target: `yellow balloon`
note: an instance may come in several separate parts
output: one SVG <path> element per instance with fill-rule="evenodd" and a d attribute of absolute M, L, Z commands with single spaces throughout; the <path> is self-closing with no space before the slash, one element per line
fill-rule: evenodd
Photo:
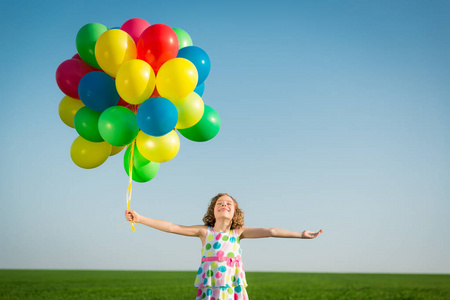
<path fill-rule="evenodd" d="M 169 60 L 161 66 L 156 77 L 156 85 L 158 92 L 161 96 L 170 100 L 175 103 L 176 103 L 178 99 L 182 99 L 189 95 L 196 87 L 198 79 L 198 73 L 194 64 L 188 60 L 183 58 L 175 58 L 170 60 Z"/>
<path fill-rule="evenodd" d="M 137 52 L 135 43 L 129 34 L 124 31 L 117 29 L 112 29 L 104 32 L 98 39 L 95 46 L 95 57 L 100 67 L 110 76 L 115 77 L 117 72 L 121 65 L 130 60 L 137 58 Z"/>
<path fill-rule="evenodd" d="M 79 109 L 85 106 L 82 102 L 81 100 L 69 97 L 70 96 L 64 96 L 60 102 L 58 110 L 61 120 L 68 126 L 74 128 L 74 117 L 76 113 L 77 113 Z"/>
<path fill-rule="evenodd" d="M 111 151 L 110 156 L 113 156 L 119 153 L 123 150 L 124 146 L 120 147 L 114 146 L 113 145 Z"/>
<path fill-rule="evenodd" d="M 111 152 L 112 146 L 106 142 L 101 142 L 97 143 L 88 141 L 83 138 L 79 136 L 73 142 L 70 150 L 70 154 L 73 162 L 78 166 L 82 168 L 89 169 L 95 168 L 99 166 L 105 162 L 109 157 Z"/>
<path fill-rule="evenodd" d="M 123 64 L 116 73 L 116 87 L 119 94 L 123 100 L 131 104 L 140 104 L 151 96 L 155 87 L 155 80 L 156 80 L 154 71 L 148 63 L 142 60 L 134 59 Z"/>
<path fill-rule="evenodd" d="M 173 130 L 167 134 L 163 136 L 158 137 L 150 136 L 140 131 L 136 139 L 136 144 L 139 151 L 145 158 L 153 162 L 163 163 L 168 161 L 174 158 L 177 154 L 179 150 L 180 146 L 180 141 L 178 136 L 176 132 Z"/>
<path fill-rule="evenodd" d="M 178 112 L 178 121 L 175 128 L 179 129 L 183 129 L 191 127 L 198 123 L 202 117 L 204 112 L 204 103 L 201 97 L 197 93 L 193 92 L 187 96 L 181 104 L 177 104 L 175 105 Z"/>

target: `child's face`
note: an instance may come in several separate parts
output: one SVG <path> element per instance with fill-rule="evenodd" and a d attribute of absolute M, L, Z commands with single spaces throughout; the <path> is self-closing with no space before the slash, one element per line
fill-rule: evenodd
<path fill-rule="evenodd" d="M 214 211 L 214 215 L 216 219 L 223 217 L 231 219 L 233 218 L 235 210 L 235 205 L 234 201 L 230 196 L 226 195 L 224 195 L 218 199 L 215 205 Z"/>

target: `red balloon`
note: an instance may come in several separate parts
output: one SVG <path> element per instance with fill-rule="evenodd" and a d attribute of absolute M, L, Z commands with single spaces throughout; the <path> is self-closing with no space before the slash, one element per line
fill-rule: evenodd
<path fill-rule="evenodd" d="M 156 73 L 165 62 L 177 56 L 179 46 L 178 43 L 178 38 L 174 30 L 169 26 L 162 24 L 154 24 L 145 29 L 142 33 L 137 44 L 137 54 L 138 58 L 145 61 L 150 64 L 153 69 Z"/>
<path fill-rule="evenodd" d="M 150 26 L 150 23 L 149 23 L 145 20 L 138 18 L 135 18 L 128 20 L 119 28 L 122 30 L 126 32 L 131 36 L 135 43 L 136 45 L 138 42 L 139 38 L 144 30 Z"/>
<path fill-rule="evenodd" d="M 161 97 L 157 90 L 156 85 L 155 88 L 151 96 L 149 97 Z"/>
<path fill-rule="evenodd" d="M 119 101 L 117 105 L 120 106 L 127 107 L 125 108 L 130 108 L 131 106 L 131 104 L 125 101 L 121 98 L 119 98 Z"/>
<path fill-rule="evenodd" d="M 78 53 L 77 53 L 71 58 L 74 59 L 82 60 Z"/>
<path fill-rule="evenodd" d="M 78 88 L 79 83 L 82 77 L 88 73 L 97 70 L 90 66 L 82 60 L 76 59 L 68 59 L 60 64 L 56 71 L 56 81 L 58 86 L 63 93 L 70 97 L 74 98 L 79 99 Z"/>

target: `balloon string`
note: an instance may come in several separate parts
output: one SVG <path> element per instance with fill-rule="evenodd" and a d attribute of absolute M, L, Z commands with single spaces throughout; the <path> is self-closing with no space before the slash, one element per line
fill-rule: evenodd
<path fill-rule="evenodd" d="M 135 140 L 134 140 L 131 145 L 131 149 L 129 167 L 129 181 L 127 193 L 127 209 L 130 210 L 131 197 L 132 191 L 132 179 L 133 161 L 135 144 Z M 130 224 L 133 232 L 136 231 L 134 221 L 130 221 Z"/>

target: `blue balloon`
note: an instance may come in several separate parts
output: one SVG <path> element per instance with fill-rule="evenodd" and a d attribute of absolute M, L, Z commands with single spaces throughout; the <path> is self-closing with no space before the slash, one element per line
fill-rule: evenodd
<path fill-rule="evenodd" d="M 165 98 L 161 97 L 153 97 L 144 101 L 139 107 L 137 111 L 136 118 L 139 127 L 145 134 L 156 137 L 165 135 L 175 128 L 178 120 L 178 112 L 174 104 L 169 100 Z"/>
<path fill-rule="evenodd" d="M 98 71 L 88 72 L 85 76 L 83 76 L 79 83 L 78 90 L 79 96 L 82 102 L 90 109 L 98 112 L 102 112 L 109 107 L 117 105 L 119 101 L 120 97 L 116 89 L 115 81 L 112 77 L 107 74 L 103 72 Z"/>
<path fill-rule="evenodd" d="M 196 46 L 188 46 L 183 48 L 179 49 L 177 57 L 187 59 L 192 62 L 195 66 L 198 72 L 198 81 L 197 86 L 203 83 L 208 76 L 210 71 L 211 65 L 209 57 L 205 51 L 200 48 Z"/>
<path fill-rule="evenodd" d="M 201 98 L 202 97 L 204 92 L 205 86 L 204 81 L 203 83 L 197 86 L 194 90 L 194 92 L 198 94 Z"/>

